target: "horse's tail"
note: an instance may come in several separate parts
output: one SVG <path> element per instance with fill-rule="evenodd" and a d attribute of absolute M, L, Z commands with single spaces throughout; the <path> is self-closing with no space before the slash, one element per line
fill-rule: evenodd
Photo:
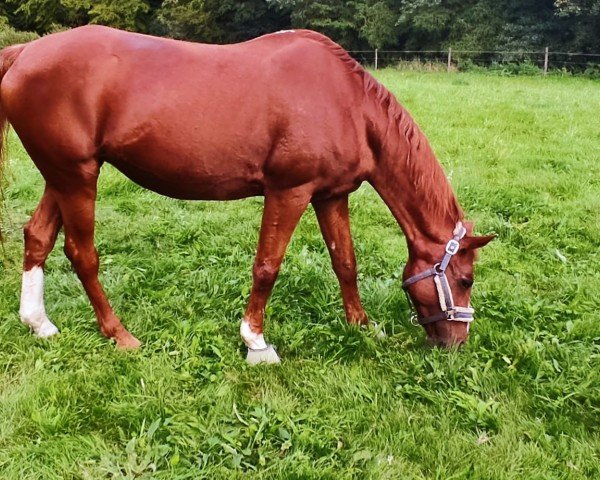
<path fill-rule="evenodd" d="M 18 56 L 25 47 L 23 44 L 17 44 L 0 50 L 0 221 L 3 208 L 4 192 L 4 172 L 6 160 L 6 148 L 8 128 L 8 121 L 2 105 L 1 88 L 2 80 L 3 78 Z M 0 242 L 2 239 L 2 232 L 0 228 Z"/>

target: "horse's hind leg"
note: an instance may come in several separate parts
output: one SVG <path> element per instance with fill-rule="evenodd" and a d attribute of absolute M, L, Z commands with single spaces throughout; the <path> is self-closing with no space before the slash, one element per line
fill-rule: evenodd
<path fill-rule="evenodd" d="M 275 363 L 280 360 L 274 350 L 266 344 L 263 335 L 263 324 L 265 307 L 277 277 L 285 251 L 294 230 L 310 200 L 310 193 L 302 189 L 285 190 L 265 193 L 265 202 L 258 248 L 253 269 L 253 285 L 248 305 L 240 327 L 240 333 L 248 349 L 248 363 Z"/>
<path fill-rule="evenodd" d="M 140 342 L 124 328 L 119 319 L 112 310 L 98 278 L 99 264 L 99 257 L 94 245 L 95 202 L 97 189 L 97 179 L 99 172 L 99 165 L 93 161 L 81 166 L 79 174 L 73 173 L 74 178 L 70 178 L 68 184 L 64 181 L 53 184 L 53 192 L 58 203 L 64 224 L 65 240 L 65 253 L 71 262 L 89 298 L 95 312 L 101 332 L 107 337 L 115 340 L 118 347 L 123 348 L 139 348 Z"/>
<path fill-rule="evenodd" d="M 25 244 L 21 299 L 19 312 L 22 321 L 31 327 L 37 336 L 45 338 L 58 333 L 58 329 L 47 317 L 44 304 L 44 274 L 43 270 L 45 261 L 54 246 L 57 235 L 61 227 L 62 222 L 57 202 L 47 188 L 36 210 L 24 229 L 24 238 Z"/>
<path fill-rule="evenodd" d="M 331 257 L 332 265 L 340 285 L 346 316 L 348 322 L 364 325 L 368 323 L 367 316 L 362 306 L 358 291 L 356 261 L 350 230 L 348 203 L 348 196 L 318 201 L 312 201 L 322 233 Z"/>

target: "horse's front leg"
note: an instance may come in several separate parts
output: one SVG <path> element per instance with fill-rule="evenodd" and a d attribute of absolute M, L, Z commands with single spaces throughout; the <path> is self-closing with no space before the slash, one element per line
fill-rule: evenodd
<path fill-rule="evenodd" d="M 330 254 L 333 268 L 340 285 L 346 317 L 349 323 L 364 325 L 368 324 L 368 319 L 361 303 L 357 283 L 357 274 L 356 261 L 350 229 L 348 203 L 348 195 L 341 197 L 319 201 L 314 201 L 313 204 L 325 242 Z"/>
<path fill-rule="evenodd" d="M 257 363 L 279 363 L 279 357 L 273 348 L 265 342 L 263 334 L 263 324 L 265 307 L 279 272 L 280 266 L 287 246 L 298 222 L 310 201 L 311 193 L 306 187 L 282 191 L 270 191 L 265 193 L 265 202 L 258 247 L 253 269 L 253 284 L 248 305 L 240 327 L 240 333 L 244 342 L 248 348 L 248 354 L 247 361 L 252 364 Z"/>

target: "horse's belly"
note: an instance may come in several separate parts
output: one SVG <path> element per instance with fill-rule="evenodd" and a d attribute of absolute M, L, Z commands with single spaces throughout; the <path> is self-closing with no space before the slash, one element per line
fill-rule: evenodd
<path fill-rule="evenodd" d="M 147 163 L 140 164 L 122 159 L 111 159 L 106 161 L 112 164 L 129 178 L 141 186 L 166 196 L 174 198 L 192 200 L 231 200 L 261 195 L 263 194 L 263 184 L 258 175 L 247 174 L 239 169 L 231 168 L 224 172 L 203 172 L 198 168 L 191 168 L 185 165 L 172 162 L 167 165 L 150 167 Z"/>
<path fill-rule="evenodd" d="M 261 195 L 263 191 L 263 163 L 268 150 L 267 141 L 242 142 L 235 138 L 236 133 L 230 128 L 220 128 L 206 124 L 182 110 L 178 119 L 164 112 L 156 116 L 164 121 L 159 127 L 148 121 L 127 129 L 116 127 L 106 137 L 100 156 L 138 184 L 144 187 L 173 198 L 203 200 L 229 200 Z"/>

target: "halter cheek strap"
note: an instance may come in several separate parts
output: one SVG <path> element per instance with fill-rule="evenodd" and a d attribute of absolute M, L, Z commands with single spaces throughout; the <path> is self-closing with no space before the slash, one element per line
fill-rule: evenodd
<path fill-rule="evenodd" d="M 418 282 L 427 278 L 432 277 L 435 285 L 441 311 L 440 313 L 426 317 L 421 317 L 415 315 L 420 325 L 424 325 L 436 322 L 441 320 L 458 321 L 469 323 L 473 321 L 474 309 L 470 307 L 455 306 L 451 289 L 445 272 L 452 258 L 458 251 L 460 246 L 460 242 L 466 234 L 466 230 L 460 221 L 455 228 L 453 238 L 447 243 L 444 256 L 441 261 L 432 267 L 409 278 L 403 282 L 402 286 L 406 294 L 410 304 L 412 305 L 411 299 L 408 295 L 408 287 Z"/>

